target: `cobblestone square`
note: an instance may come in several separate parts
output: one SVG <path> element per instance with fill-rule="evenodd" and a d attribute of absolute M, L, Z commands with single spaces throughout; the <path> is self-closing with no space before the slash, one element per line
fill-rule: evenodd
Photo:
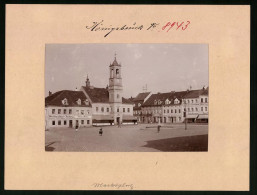
<path fill-rule="evenodd" d="M 138 125 L 125 125 L 120 128 L 116 126 L 109 126 L 103 127 L 103 136 L 98 135 L 100 127 L 86 127 L 80 128 L 76 133 L 76 129 L 64 127 L 60 128 L 52 128 L 45 131 L 45 151 L 56 151 L 99 152 L 140 152 L 183 151 L 208 151 L 208 125 L 188 124 L 187 131 L 184 124 L 177 124 L 163 125 L 159 133 L 157 131 L 157 124 L 140 124 Z"/>

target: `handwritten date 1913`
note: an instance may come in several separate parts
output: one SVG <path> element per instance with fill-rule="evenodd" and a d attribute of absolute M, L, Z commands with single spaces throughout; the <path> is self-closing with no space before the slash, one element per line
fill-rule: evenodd
<path fill-rule="evenodd" d="M 183 30 L 183 31 L 187 29 L 190 23 L 190 21 L 185 21 L 187 22 L 172 22 L 174 23 L 170 22 L 166 23 L 167 24 L 163 26 L 162 29 L 164 31 L 169 32 L 172 28 L 176 30 Z"/>

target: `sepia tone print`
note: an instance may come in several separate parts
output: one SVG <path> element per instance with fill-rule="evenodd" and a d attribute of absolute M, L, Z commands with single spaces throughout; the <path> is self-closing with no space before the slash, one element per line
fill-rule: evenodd
<path fill-rule="evenodd" d="M 208 45 L 204 44 L 76 44 L 46 44 L 45 83 L 45 151 L 52 151 L 119 152 L 151 152 L 208 151 L 208 125 L 209 117 L 208 112 L 209 92 L 208 81 Z"/>

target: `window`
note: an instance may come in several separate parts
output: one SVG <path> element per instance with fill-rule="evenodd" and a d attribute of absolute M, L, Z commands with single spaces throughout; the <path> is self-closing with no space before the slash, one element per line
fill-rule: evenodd
<path fill-rule="evenodd" d="M 203 98 L 201 98 L 201 103 L 203 103 Z"/>
<path fill-rule="evenodd" d="M 191 108 L 192 113 L 194 110 L 194 108 Z"/>
<path fill-rule="evenodd" d="M 205 107 L 205 111 L 207 111 L 207 107 Z"/>
<path fill-rule="evenodd" d="M 58 109 L 58 114 L 61 114 L 61 109 Z"/>
<path fill-rule="evenodd" d="M 66 114 L 66 109 L 65 110 L 64 108 L 63 113 Z"/>
<path fill-rule="evenodd" d="M 78 105 L 81 105 L 81 99 L 78 99 L 77 102 Z"/>
<path fill-rule="evenodd" d="M 188 108 L 188 111 L 190 111 L 190 108 Z"/>
<path fill-rule="evenodd" d="M 193 103 L 193 100 L 191 100 L 191 103 Z"/>
<path fill-rule="evenodd" d="M 177 110 L 175 108 L 175 113 L 177 113 Z"/>
<path fill-rule="evenodd" d="M 109 112 L 109 108 L 105 109 L 108 111 L 106 112 Z"/>
<path fill-rule="evenodd" d="M 98 107 L 96 107 L 96 112 L 98 112 Z"/>
<path fill-rule="evenodd" d="M 91 111 L 87 110 L 87 114 L 90 114 L 90 112 Z"/>
<path fill-rule="evenodd" d="M 198 100 L 198 99 L 196 99 L 195 101 L 197 104 Z"/>
<path fill-rule="evenodd" d="M 104 107 L 101 107 L 101 111 L 104 112 Z"/>
<path fill-rule="evenodd" d="M 58 123 L 58 125 L 61 125 L 61 120 L 59 120 Z"/>
<path fill-rule="evenodd" d="M 117 108 L 117 112 L 119 112 L 119 108 Z"/>
<path fill-rule="evenodd" d="M 130 112 L 130 108 L 127 108 L 127 112 Z"/>
<path fill-rule="evenodd" d="M 203 107 L 201 107 L 201 111 L 203 111 Z"/>
<path fill-rule="evenodd" d="M 181 111 L 182 110 L 178 109 L 179 113 L 181 113 Z"/>
<path fill-rule="evenodd" d="M 81 115 L 84 115 L 84 110 L 81 110 Z"/>
<path fill-rule="evenodd" d="M 205 98 L 205 102 L 207 103 L 207 98 Z"/>
<path fill-rule="evenodd" d="M 62 104 L 64 105 L 68 105 L 68 102 L 66 98 L 62 100 Z"/>
<path fill-rule="evenodd" d="M 90 120 L 87 120 L 87 124 L 90 124 Z"/>
<path fill-rule="evenodd" d="M 52 109 L 52 114 L 55 114 L 55 109 Z"/>
<path fill-rule="evenodd" d="M 72 114 L 72 109 L 69 109 L 69 114 Z"/>
<path fill-rule="evenodd" d="M 181 117 L 179 117 L 179 121 L 181 121 Z"/>
<path fill-rule="evenodd" d="M 123 108 L 123 112 L 125 112 L 125 108 Z"/>
<path fill-rule="evenodd" d="M 138 103 L 138 107 L 142 106 L 140 105 L 142 104 Z"/>
<path fill-rule="evenodd" d="M 173 113 L 173 110 L 171 108 L 171 113 Z"/>
<path fill-rule="evenodd" d="M 52 125 L 54 126 L 55 125 L 55 121 L 52 121 Z"/>
<path fill-rule="evenodd" d="M 64 125 L 68 124 L 67 123 L 66 119 L 65 121 L 64 119 Z"/>
<path fill-rule="evenodd" d="M 117 94 L 117 99 L 119 99 L 119 94 Z"/>
<path fill-rule="evenodd" d="M 168 108 L 167 113 L 169 113 L 169 109 Z"/>
<path fill-rule="evenodd" d="M 194 108 L 196 109 L 197 112 L 198 110 L 198 108 Z"/>
<path fill-rule="evenodd" d="M 119 69 L 116 69 L 116 75 L 119 75 Z"/>
<path fill-rule="evenodd" d="M 164 110 L 164 113 L 166 113 L 166 110 Z"/>
<path fill-rule="evenodd" d="M 84 102 L 85 102 L 85 105 L 89 105 L 89 102 L 87 98 Z"/>
<path fill-rule="evenodd" d="M 84 120 L 81 120 L 81 124 L 83 125 L 84 124 Z"/>

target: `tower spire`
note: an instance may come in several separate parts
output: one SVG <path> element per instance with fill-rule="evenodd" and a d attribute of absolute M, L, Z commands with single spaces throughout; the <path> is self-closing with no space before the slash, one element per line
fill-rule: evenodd
<path fill-rule="evenodd" d="M 87 76 L 86 83 L 86 87 L 90 87 L 90 81 L 88 77 L 88 73 Z"/>

